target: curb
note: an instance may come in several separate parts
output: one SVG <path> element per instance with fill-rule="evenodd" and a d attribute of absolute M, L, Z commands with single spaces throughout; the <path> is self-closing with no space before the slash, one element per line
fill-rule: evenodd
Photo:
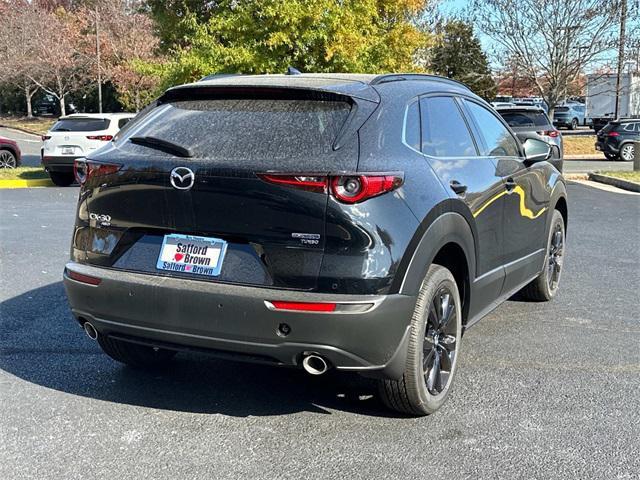
<path fill-rule="evenodd" d="M 630 191 L 640 193 L 640 184 L 604 175 L 593 173 L 589 173 L 589 180 L 601 183 L 610 185 L 619 188 Z"/>
<path fill-rule="evenodd" d="M 610 161 L 603 156 L 586 155 L 582 156 L 583 155 L 565 155 L 562 160 L 569 161 Z"/>
<path fill-rule="evenodd" d="M 1 124 L 0 122 L 0 128 L 2 128 L 14 130 L 40 137 L 42 137 L 43 134 L 34 130 L 27 129 L 22 127 L 18 127 L 9 125 Z"/>
<path fill-rule="evenodd" d="M 11 189 L 22 188 L 41 187 L 45 187 L 54 186 L 53 182 L 49 179 L 43 179 L 23 180 L 18 179 L 14 180 L 0 180 L 0 189 Z"/>
<path fill-rule="evenodd" d="M 588 178 L 588 174 L 586 173 L 581 173 L 577 172 L 575 173 L 563 173 L 563 177 L 568 180 L 587 180 Z"/>

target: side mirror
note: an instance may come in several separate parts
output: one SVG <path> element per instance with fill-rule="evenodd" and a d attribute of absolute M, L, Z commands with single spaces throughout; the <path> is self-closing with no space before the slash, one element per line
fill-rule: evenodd
<path fill-rule="evenodd" d="M 524 148 L 525 158 L 525 162 L 531 164 L 547 160 L 551 157 L 551 148 L 549 144 L 541 140 L 534 138 L 527 138 L 522 144 Z"/>

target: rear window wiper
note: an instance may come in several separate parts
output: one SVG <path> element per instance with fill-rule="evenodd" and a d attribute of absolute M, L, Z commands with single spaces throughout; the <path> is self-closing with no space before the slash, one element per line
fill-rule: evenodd
<path fill-rule="evenodd" d="M 152 136 L 137 136 L 129 138 L 132 143 L 152 148 L 183 157 L 193 157 L 193 150 L 178 144 Z"/>

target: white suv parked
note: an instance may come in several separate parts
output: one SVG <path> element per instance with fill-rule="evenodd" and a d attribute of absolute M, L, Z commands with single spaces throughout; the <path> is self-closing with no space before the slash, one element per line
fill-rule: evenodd
<path fill-rule="evenodd" d="M 62 117 L 53 126 L 42 138 L 43 144 L 41 151 L 42 163 L 54 183 L 59 186 L 67 186 L 72 184 L 74 180 L 73 165 L 76 158 L 83 157 L 103 146 L 106 142 L 111 141 L 116 134 L 136 114 L 128 113 L 110 113 L 106 114 L 74 114 Z"/>

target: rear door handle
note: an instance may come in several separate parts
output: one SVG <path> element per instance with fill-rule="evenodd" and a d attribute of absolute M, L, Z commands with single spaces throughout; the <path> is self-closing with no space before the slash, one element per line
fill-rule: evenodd
<path fill-rule="evenodd" d="M 513 179 L 514 178 L 508 178 L 505 182 L 505 186 L 506 190 L 510 192 L 513 191 L 517 184 Z"/>
<path fill-rule="evenodd" d="M 468 186 L 460 183 L 456 180 L 452 180 L 450 183 L 450 187 L 455 193 L 459 195 L 463 195 L 467 190 Z"/>

